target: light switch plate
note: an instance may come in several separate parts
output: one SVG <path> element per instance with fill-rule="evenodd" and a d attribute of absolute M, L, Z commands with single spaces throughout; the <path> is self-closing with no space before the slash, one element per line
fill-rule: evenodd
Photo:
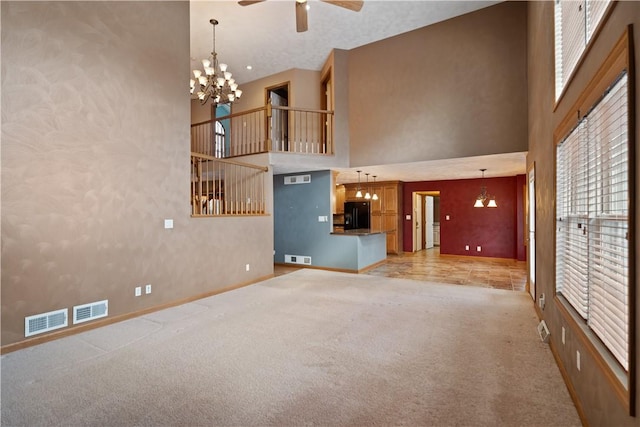
<path fill-rule="evenodd" d="M 173 227 L 173 220 L 171 219 L 165 219 L 164 222 L 164 228 L 167 229 L 172 229 Z"/>

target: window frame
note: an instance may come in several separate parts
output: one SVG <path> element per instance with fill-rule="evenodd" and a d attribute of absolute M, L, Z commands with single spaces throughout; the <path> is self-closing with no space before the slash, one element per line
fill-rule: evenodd
<path fill-rule="evenodd" d="M 555 99 L 554 111 L 561 102 L 582 64 L 584 60 L 598 36 L 616 4 L 617 4 L 617 0 L 609 0 L 609 2 L 599 21 L 589 35 L 586 35 L 586 40 L 581 53 L 571 71 L 567 76 L 566 80 L 560 92 L 558 94 L 557 86 L 558 82 L 557 67 L 558 56 L 557 47 L 557 35 L 554 29 L 554 101 Z M 556 0 L 554 3 L 554 28 L 555 30 L 557 17 L 556 10 L 556 3 L 563 0 Z M 590 0 L 582 0 L 586 2 Z M 586 11 L 585 13 L 585 20 L 586 18 Z"/>
<path fill-rule="evenodd" d="M 629 211 L 629 280 L 628 371 L 624 370 L 580 315 L 562 294 L 557 294 L 557 272 L 554 265 L 554 300 L 564 321 L 573 329 L 581 342 L 589 352 L 613 388 L 615 394 L 626 407 L 630 415 L 635 415 L 636 349 L 635 335 L 636 291 L 635 240 L 636 236 L 635 223 L 636 210 L 635 167 L 635 146 L 636 142 L 635 119 L 635 78 L 633 36 L 633 26 L 629 25 L 624 33 L 618 40 L 591 80 L 582 90 L 576 101 L 554 131 L 554 146 L 557 147 L 581 122 L 623 72 L 627 71 L 628 87 L 628 166 L 629 170 L 628 183 Z M 556 177 L 558 165 L 557 151 L 554 155 L 554 185 L 557 193 Z M 554 228 L 554 261 L 556 256 L 556 224 Z M 580 69 L 581 58 L 573 73 Z M 556 210 L 556 198 L 554 194 L 554 213 Z M 571 85 L 569 80 L 564 90 Z"/>

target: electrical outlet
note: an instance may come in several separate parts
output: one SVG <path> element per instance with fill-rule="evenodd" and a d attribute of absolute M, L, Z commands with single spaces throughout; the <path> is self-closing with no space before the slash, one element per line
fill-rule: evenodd
<path fill-rule="evenodd" d="M 579 372 L 581 369 L 581 363 L 580 352 L 578 351 L 576 351 L 576 365 Z"/>
<path fill-rule="evenodd" d="M 135 296 L 137 297 L 141 296 L 142 292 L 142 288 L 139 286 L 137 287 L 135 287 Z"/>
<path fill-rule="evenodd" d="M 246 264 L 245 268 L 247 272 L 250 271 L 250 264 Z"/>
<path fill-rule="evenodd" d="M 465 250 L 468 251 L 469 251 L 470 247 L 469 245 L 465 245 Z"/>
<path fill-rule="evenodd" d="M 481 246 L 477 246 L 476 250 L 478 251 L 476 252 L 481 252 Z"/>
<path fill-rule="evenodd" d="M 562 339 L 562 343 L 564 346 L 565 342 L 565 337 L 566 331 L 564 327 L 563 326 L 561 331 L 562 333 L 561 335 Z"/>
<path fill-rule="evenodd" d="M 152 286 L 151 284 L 147 284 L 145 287 L 145 292 L 146 294 L 150 294 L 152 291 Z"/>

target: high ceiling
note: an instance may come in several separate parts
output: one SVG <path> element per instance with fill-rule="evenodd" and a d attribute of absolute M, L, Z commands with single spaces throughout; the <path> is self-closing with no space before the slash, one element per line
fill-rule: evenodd
<path fill-rule="evenodd" d="M 429 25 L 496 4 L 500 1 L 427 1 L 423 0 L 399 1 L 365 0 L 361 11 L 357 12 L 316 0 L 309 0 L 308 31 L 300 33 L 296 32 L 295 11 L 295 0 L 269 0 L 247 6 L 240 6 L 237 1 L 223 0 L 206 1 L 190 0 L 191 68 L 200 68 L 200 60 L 209 56 L 212 45 L 212 26 L 208 21 L 214 17 L 219 23 L 216 28 L 216 51 L 220 62 L 227 63 L 237 82 L 241 84 L 293 68 L 320 70 L 333 47 L 347 50 Z M 384 179 L 399 179 L 405 181 L 475 178 L 479 177 L 479 168 L 488 168 L 486 176 L 507 176 L 525 172 L 524 152 L 506 155 L 486 156 L 469 159 L 458 159 L 440 162 L 425 162 L 410 165 L 391 165 L 366 168 L 368 173 L 377 168 Z M 353 182 L 356 169 L 341 171 L 342 182 Z M 381 57 L 381 66 L 388 66 Z M 275 173 L 285 173 L 287 170 L 276 170 Z"/>
<path fill-rule="evenodd" d="M 393 1 L 365 0 L 361 11 L 357 12 L 316 0 L 309 0 L 308 32 L 296 33 L 295 16 L 295 0 L 269 0 L 248 6 L 240 6 L 237 1 L 224 0 L 206 1 L 191 0 L 190 24 L 192 68 L 199 65 L 201 60 L 209 56 L 212 45 L 212 25 L 208 22 L 212 17 L 220 21 L 216 28 L 216 49 L 220 61 L 228 64 L 237 82 L 244 83 L 293 68 L 319 70 L 333 48 L 350 49 L 413 30 L 498 3 L 497 1 Z M 247 64 L 254 68 L 250 71 L 246 69 Z"/>

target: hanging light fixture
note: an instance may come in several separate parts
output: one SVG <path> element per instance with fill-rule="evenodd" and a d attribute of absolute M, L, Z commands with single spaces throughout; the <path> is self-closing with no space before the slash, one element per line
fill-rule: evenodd
<path fill-rule="evenodd" d="M 369 187 L 368 182 L 369 173 L 365 173 L 366 177 L 366 192 L 364 196 L 364 197 L 366 200 L 370 200 L 371 199 L 371 195 L 369 192 Z"/>
<path fill-rule="evenodd" d="M 378 200 L 379 198 L 376 192 L 375 193 L 375 189 L 376 175 L 373 175 L 374 191 L 373 190 L 372 200 Z"/>
<path fill-rule="evenodd" d="M 361 198 L 363 197 L 360 186 L 360 175 L 361 171 L 359 170 L 357 171 L 358 175 L 358 184 L 357 191 L 355 197 L 357 198 Z"/>
<path fill-rule="evenodd" d="M 475 202 L 474 207 L 479 208 L 485 207 L 496 208 L 497 206 L 494 196 L 489 195 L 487 192 L 486 186 L 482 184 L 481 189 L 481 193 L 477 197 Z M 484 173 L 487 169 L 479 169 L 482 173 L 482 178 L 484 182 Z"/>
<path fill-rule="evenodd" d="M 194 78 L 190 79 L 190 92 L 192 95 L 195 91 L 198 98 L 203 106 L 210 98 L 214 105 L 232 103 L 242 95 L 242 91 L 238 89 L 238 85 L 232 77 L 232 73 L 227 70 L 227 64 L 222 63 L 218 63 L 217 54 L 215 48 L 215 28 L 218 23 L 217 19 L 212 19 L 209 21 L 213 27 L 213 48 L 210 59 L 202 59 L 203 70 L 193 70 Z"/>

